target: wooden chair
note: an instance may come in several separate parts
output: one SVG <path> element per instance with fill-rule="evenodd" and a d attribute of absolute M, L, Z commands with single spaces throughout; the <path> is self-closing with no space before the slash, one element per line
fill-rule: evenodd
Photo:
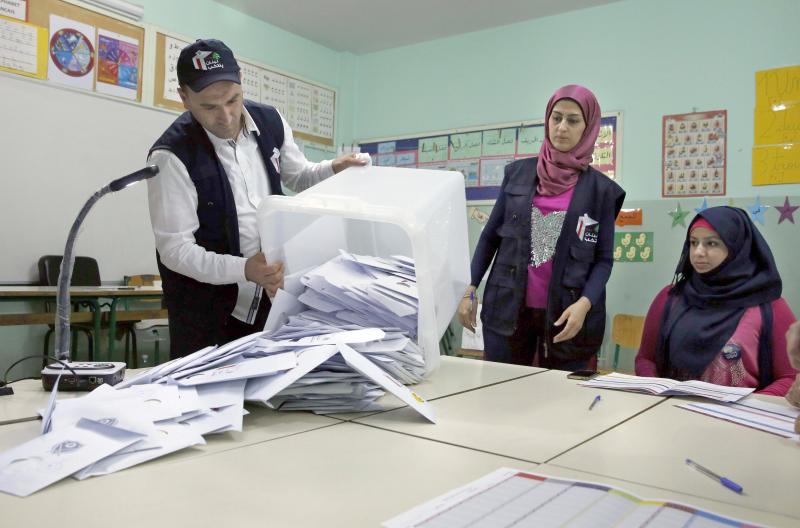
<path fill-rule="evenodd" d="M 612 368 L 615 372 L 618 367 L 620 350 L 622 347 L 639 351 L 643 330 L 645 320 L 645 316 L 640 316 L 628 314 L 616 314 L 613 319 L 612 324 L 612 341 L 615 346 Z"/>
<path fill-rule="evenodd" d="M 154 365 L 160 364 L 160 344 L 162 332 L 168 332 L 168 319 L 147 319 L 134 323 L 134 329 L 138 331 L 145 331 L 151 333 L 155 336 L 153 357 Z M 143 274 L 123 277 L 125 286 L 153 286 L 155 282 L 161 280 L 160 275 L 154 274 Z M 134 368 L 139 368 L 139 356 L 135 349 L 131 358 L 128 357 L 126 347 L 126 362 Z M 163 305 L 163 301 L 156 299 L 144 299 L 137 301 L 141 303 L 150 303 L 157 302 Z M 126 300 L 126 310 L 128 308 Z"/>

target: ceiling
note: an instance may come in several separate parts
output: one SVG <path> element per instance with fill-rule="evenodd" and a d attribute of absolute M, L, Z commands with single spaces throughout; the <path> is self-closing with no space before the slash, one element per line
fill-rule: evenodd
<path fill-rule="evenodd" d="M 619 0 L 492 0 L 488 3 L 472 0 L 282 0 L 213 0 L 219 3 L 334 50 L 362 54 L 510 24 L 518 22 L 611 3 Z"/>

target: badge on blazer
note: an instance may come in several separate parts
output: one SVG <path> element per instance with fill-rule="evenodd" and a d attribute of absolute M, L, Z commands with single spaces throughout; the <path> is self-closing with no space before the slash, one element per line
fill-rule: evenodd
<path fill-rule="evenodd" d="M 585 212 L 578 220 L 576 231 L 579 238 L 580 239 L 587 242 L 597 243 L 599 228 L 599 223 L 593 219 Z"/>
<path fill-rule="evenodd" d="M 280 174 L 280 150 L 277 148 L 273 148 L 273 153 L 270 159 L 271 162 L 276 171 Z"/>

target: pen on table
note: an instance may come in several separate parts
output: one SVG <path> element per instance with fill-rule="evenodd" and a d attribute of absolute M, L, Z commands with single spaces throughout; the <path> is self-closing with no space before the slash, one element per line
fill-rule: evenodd
<path fill-rule="evenodd" d="M 592 410 L 595 405 L 601 400 L 601 395 L 598 394 L 593 400 L 589 407 L 589 410 Z"/>
<path fill-rule="evenodd" d="M 686 464 L 707 476 L 719 482 L 726 487 L 737 493 L 742 493 L 743 489 L 740 485 L 727 478 L 721 476 L 704 467 L 690 459 L 686 458 Z"/>

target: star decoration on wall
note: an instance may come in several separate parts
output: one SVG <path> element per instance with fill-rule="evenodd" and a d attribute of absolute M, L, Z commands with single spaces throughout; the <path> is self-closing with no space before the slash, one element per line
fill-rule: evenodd
<path fill-rule="evenodd" d="M 793 216 L 795 211 L 800 208 L 800 206 L 790 204 L 788 196 L 786 196 L 785 201 L 783 206 L 775 206 L 775 209 L 780 213 L 780 217 L 778 221 L 778 224 L 782 223 L 784 220 L 788 220 L 794 224 L 794 218 Z"/>
<path fill-rule="evenodd" d="M 667 212 L 672 218 L 672 228 L 673 228 L 680 224 L 681 226 L 686 227 L 685 220 L 686 216 L 691 213 L 688 211 L 683 211 L 679 202 L 678 201 L 677 208 L 673 211 Z"/>
<path fill-rule="evenodd" d="M 747 207 L 748 210 L 753 219 L 763 225 L 765 224 L 764 215 L 765 211 L 771 206 L 762 205 L 761 202 L 760 196 L 756 196 L 755 202 Z"/>
<path fill-rule="evenodd" d="M 707 197 L 704 197 L 702 205 L 698 208 L 694 208 L 696 213 L 700 213 L 709 208 Z"/>

